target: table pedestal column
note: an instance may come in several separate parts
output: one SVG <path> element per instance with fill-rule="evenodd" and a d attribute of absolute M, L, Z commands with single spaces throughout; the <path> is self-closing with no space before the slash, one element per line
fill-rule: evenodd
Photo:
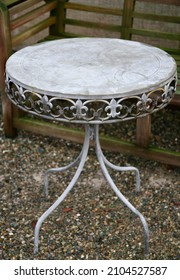
<path fill-rule="evenodd" d="M 149 234 L 148 226 L 144 217 L 124 196 L 119 190 L 115 184 L 108 171 L 107 167 L 108 167 L 117 171 L 134 171 L 136 176 L 136 190 L 140 192 L 140 177 L 138 169 L 134 167 L 129 167 L 131 166 L 125 167 L 117 166 L 108 161 L 104 155 L 102 151 L 99 139 L 99 125 L 96 124 L 91 126 L 86 124 L 85 131 L 85 137 L 84 142 L 81 153 L 79 155 L 73 162 L 66 166 L 60 168 L 56 168 L 48 169 L 45 174 L 45 185 L 44 189 L 47 196 L 48 194 L 48 175 L 53 172 L 58 172 L 65 171 L 73 166 L 78 165 L 77 169 L 71 181 L 65 190 L 62 194 L 47 211 L 46 210 L 38 220 L 35 228 L 34 239 L 34 254 L 38 253 L 39 234 L 40 228 L 45 219 L 46 219 L 65 198 L 71 190 L 77 181 L 82 171 L 85 164 L 88 153 L 91 138 L 93 132 L 93 136 L 95 143 L 95 147 L 97 158 L 99 162 L 102 171 L 106 179 L 110 186 L 122 202 L 135 214 L 139 217 L 142 223 L 144 231 L 144 247 L 145 255 L 148 254 Z"/>

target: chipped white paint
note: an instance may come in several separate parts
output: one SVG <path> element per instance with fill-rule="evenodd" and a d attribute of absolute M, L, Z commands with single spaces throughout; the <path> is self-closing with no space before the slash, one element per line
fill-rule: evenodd
<path fill-rule="evenodd" d="M 72 98 L 86 98 L 90 99 L 111 97 L 110 98 L 130 96 L 148 91 L 153 90 L 166 84 L 176 72 L 176 64 L 173 58 L 163 51 L 157 48 L 137 42 L 117 39 L 93 38 L 77 38 L 73 39 L 62 39 L 39 44 L 25 48 L 15 53 L 7 60 L 6 71 L 11 80 L 29 90 L 54 96 Z"/>

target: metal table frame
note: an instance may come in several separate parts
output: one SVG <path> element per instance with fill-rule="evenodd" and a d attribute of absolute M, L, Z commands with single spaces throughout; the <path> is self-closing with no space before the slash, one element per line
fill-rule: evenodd
<path fill-rule="evenodd" d="M 131 166 L 125 167 L 118 166 L 111 163 L 104 155 L 101 148 L 99 137 L 99 124 L 90 125 L 86 124 L 85 127 L 85 136 L 83 146 L 81 152 L 75 160 L 71 163 L 64 167 L 48 169 L 45 174 L 45 181 L 44 190 L 47 197 L 48 193 L 48 175 L 53 172 L 58 172 L 65 171 L 72 167 L 76 165 L 78 166 L 76 171 L 71 181 L 67 187 L 64 191 L 49 209 L 43 213 L 41 217 L 39 218 L 35 228 L 34 253 L 34 254 L 38 254 L 39 232 L 42 224 L 47 217 L 54 211 L 56 207 L 58 207 L 72 189 L 76 183 L 79 178 L 85 164 L 90 144 L 90 140 L 93 136 L 95 143 L 95 147 L 96 155 L 100 165 L 102 171 L 106 179 L 110 186 L 121 201 L 135 214 L 139 217 L 142 223 L 144 231 L 144 252 L 146 256 L 148 254 L 149 242 L 149 232 L 147 223 L 144 217 L 125 197 L 120 191 L 114 182 L 109 173 L 107 167 L 109 167 L 117 171 L 134 171 L 136 176 L 136 191 L 139 192 L 140 190 L 140 177 L 139 170 L 136 168 Z"/>

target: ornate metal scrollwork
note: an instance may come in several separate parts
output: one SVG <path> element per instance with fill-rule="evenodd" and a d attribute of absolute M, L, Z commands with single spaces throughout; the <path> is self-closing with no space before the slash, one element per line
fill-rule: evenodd
<path fill-rule="evenodd" d="M 75 99 L 59 97 L 54 97 L 44 94 L 37 93 L 24 88 L 13 81 L 6 75 L 6 86 L 7 94 L 12 102 L 20 108 L 28 112 L 45 118 L 63 121 L 86 123 L 94 123 L 113 122 L 135 118 L 149 114 L 165 107 L 173 97 L 176 87 L 177 80 L 176 76 L 167 84 L 164 86 L 151 91 L 147 93 L 146 92 L 139 95 L 129 96 L 129 97 L 105 99 Z"/>

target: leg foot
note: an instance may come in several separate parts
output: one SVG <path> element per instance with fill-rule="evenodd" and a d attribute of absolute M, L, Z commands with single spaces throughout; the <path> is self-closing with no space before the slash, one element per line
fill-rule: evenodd
<path fill-rule="evenodd" d="M 106 165 L 112 169 L 119 171 L 131 171 L 135 172 L 136 178 L 136 191 L 139 192 L 140 190 L 140 177 L 139 170 L 136 168 L 131 166 L 123 167 L 115 165 L 108 161 L 102 152 L 102 151 L 101 149 L 101 153 L 103 160 Z"/>

